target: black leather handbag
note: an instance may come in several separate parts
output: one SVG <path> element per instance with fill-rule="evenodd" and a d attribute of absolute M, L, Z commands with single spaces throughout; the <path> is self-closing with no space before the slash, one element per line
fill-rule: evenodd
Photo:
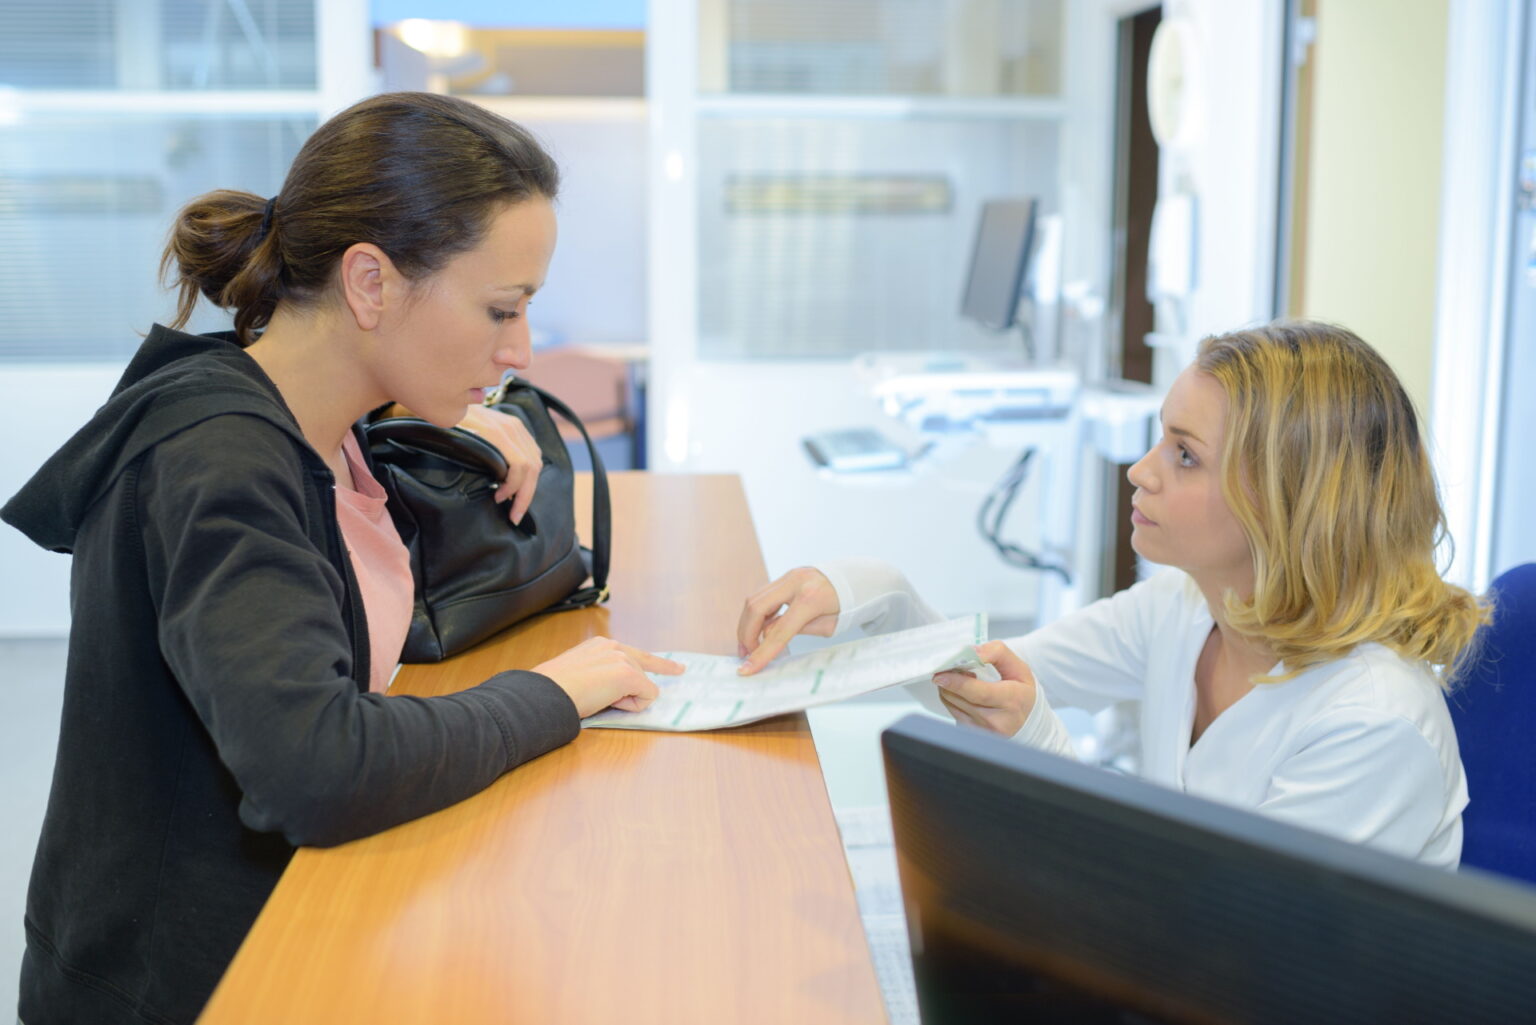
<path fill-rule="evenodd" d="M 492 407 L 522 420 L 543 452 L 543 466 L 533 500 L 520 525 L 509 522 L 508 503 L 497 503 L 493 496 L 508 467 L 495 445 L 462 428 L 443 429 L 415 417 L 381 418 L 365 425 L 364 432 L 376 472 L 388 496 L 388 508 L 410 555 L 416 588 L 414 613 L 401 658 L 406 662 L 436 662 L 465 649 L 511 625 L 537 614 L 586 607 L 606 600 L 611 534 L 610 493 L 602 460 L 578 417 L 560 400 L 532 385 L 514 378 L 486 400 Z M 574 424 L 586 441 L 593 468 L 593 548 L 583 549 L 576 534 L 572 462 L 550 410 Z"/>

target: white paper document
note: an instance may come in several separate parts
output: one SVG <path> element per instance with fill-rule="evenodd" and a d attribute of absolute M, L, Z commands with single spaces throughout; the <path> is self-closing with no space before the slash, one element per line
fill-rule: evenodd
<path fill-rule="evenodd" d="M 648 674 L 660 689 L 660 696 L 642 712 L 607 709 L 583 720 L 583 727 L 692 731 L 734 726 L 839 700 L 891 686 L 927 680 L 936 672 L 963 668 L 994 679 L 996 673 L 978 659 L 972 647 L 986 641 L 987 615 L 978 615 L 853 641 L 778 660 L 750 677 L 738 676 L 741 658 L 683 652 L 658 653 L 687 667 L 682 675 Z"/>

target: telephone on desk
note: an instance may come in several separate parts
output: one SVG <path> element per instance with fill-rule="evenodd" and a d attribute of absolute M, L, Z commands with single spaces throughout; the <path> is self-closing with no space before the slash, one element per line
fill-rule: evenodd
<path fill-rule="evenodd" d="M 805 437 L 802 442 L 808 454 L 816 465 L 837 472 L 849 472 L 900 469 L 907 465 L 909 454 L 875 428 L 851 428 L 821 432 Z"/>

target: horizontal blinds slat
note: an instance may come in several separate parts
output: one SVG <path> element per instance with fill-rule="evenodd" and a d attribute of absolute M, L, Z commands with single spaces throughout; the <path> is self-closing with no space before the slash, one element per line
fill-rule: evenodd
<path fill-rule="evenodd" d="M 229 187 L 270 195 L 279 188 L 287 168 L 316 123 L 314 118 L 112 117 L 75 116 L 6 126 L 7 145 L 0 149 L 0 361 L 35 361 L 123 359 L 137 347 L 140 333 L 174 313 L 174 295 L 161 289 L 156 276 L 161 251 L 175 211 L 192 197 L 214 188 Z M 212 329 L 229 325 L 227 315 L 205 308 L 196 326 Z"/>
<path fill-rule="evenodd" d="M 308 89 L 316 87 L 316 0 L 247 0 L 237 5 L 211 0 L 167 0 L 131 5 L 115 0 L 49 0 L 45 3 L 9 2 L 0 7 L 0 85 L 23 89 L 94 89 L 119 88 L 186 89 Z"/>

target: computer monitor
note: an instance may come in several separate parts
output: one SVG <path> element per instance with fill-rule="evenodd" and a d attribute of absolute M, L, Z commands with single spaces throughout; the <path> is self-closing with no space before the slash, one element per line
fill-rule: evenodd
<path fill-rule="evenodd" d="M 926 1024 L 998 1021 L 1140 1023 L 1514 1022 L 1536 1015 L 1536 889 L 1473 871 L 1447 872 L 926 717 L 908 716 L 881 735 L 922 1022 Z"/>
<path fill-rule="evenodd" d="M 983 203 L 977 225 L 973 250 L 961 306 L 961 315 L 1000 332 L 1014 325 L 1034 244 L 1037 201 L 1031 198 L 992 199 Z"/>

